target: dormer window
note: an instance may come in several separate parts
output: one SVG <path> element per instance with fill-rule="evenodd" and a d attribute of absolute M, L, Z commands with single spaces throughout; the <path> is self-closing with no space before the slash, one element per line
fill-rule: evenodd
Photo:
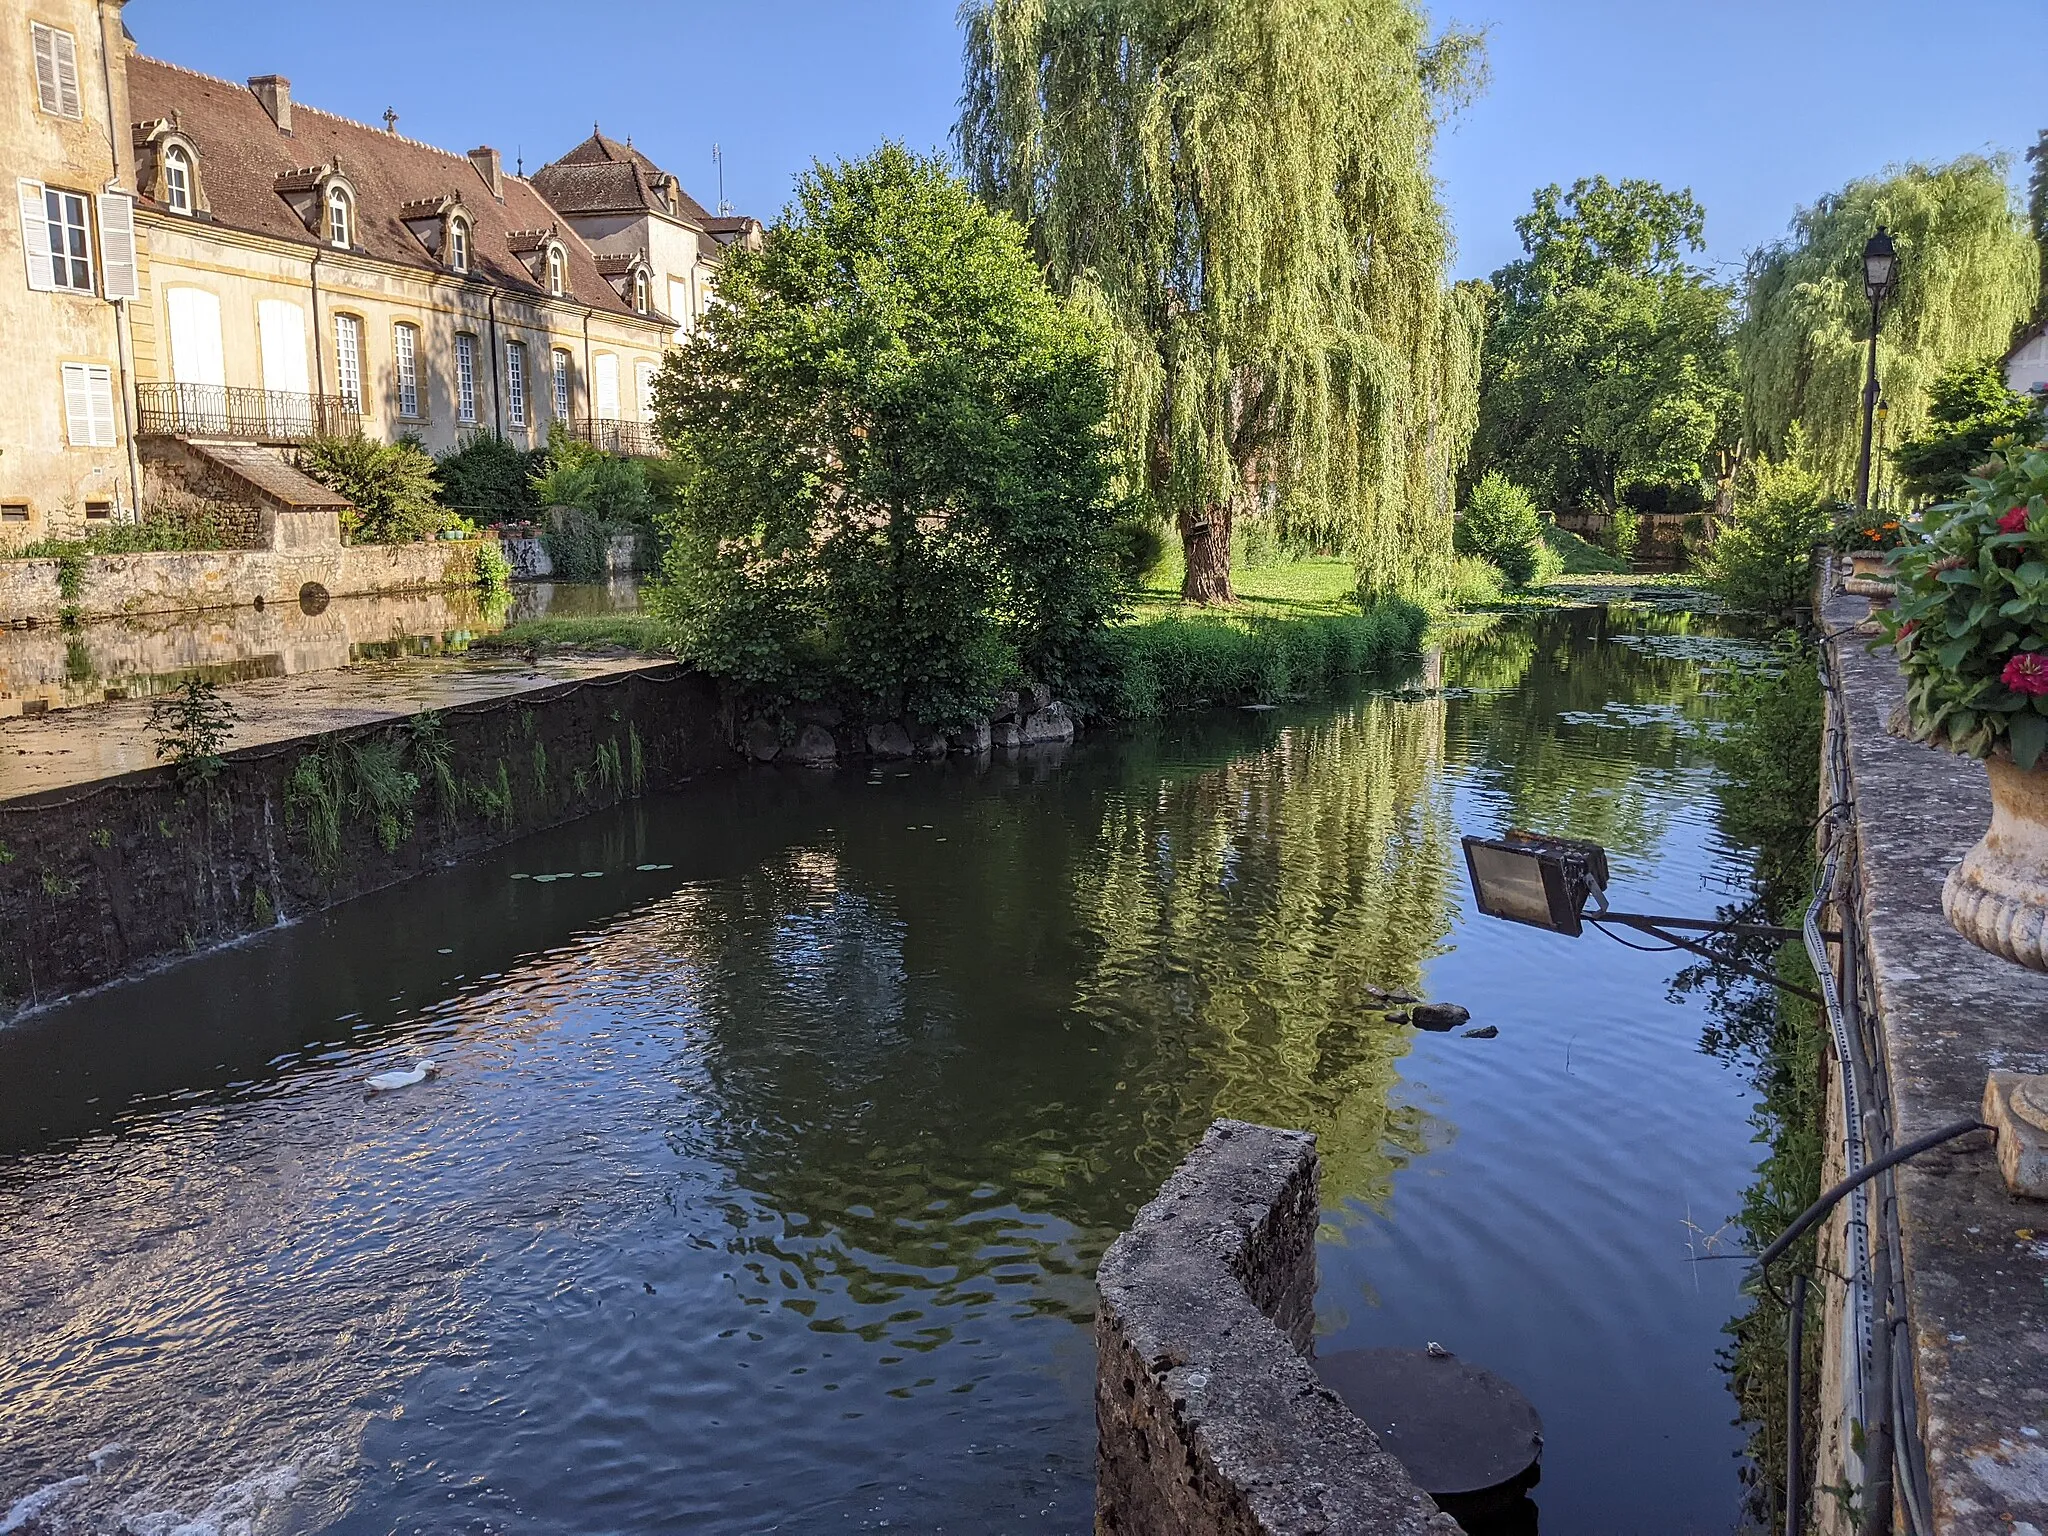
<path fill-rule="evenodd" d="M 648 279 L 645 270 L 636 270 L 634 274 L 633 291 L 633 306 L 636 313 L 647 314 L 649 307 Z"/>
<path fill-rule="evenodd" d="M 458 273 L 468 273 L 470 260 L 469 252 L 470 234 L 468 221 L 459 217 L 452 220 L 450 225 L 449 264 L 452 270 Z"/>
<path fill-rule="evenodd" d="M 551 295 L 559 297 L 564 294 L 566 261 L 563 248 L 557 245 L 551 245 L 547 252 L 547 286 Z"/>
<path fill-rule="evenodd" d="M 337 185 L 330 187 L 326 196 L 327 238 L 329 245 L 346 250 L 353 246 L 353 207 L 347 189 Z"/>
<path fill-rule="evenodd" d="M 164 202 L 169 211 L 189 216 L 194 212 L 192 164 L 190 157 L 182 147 L 174 145 L 165 151 L 163 174 Z"/>

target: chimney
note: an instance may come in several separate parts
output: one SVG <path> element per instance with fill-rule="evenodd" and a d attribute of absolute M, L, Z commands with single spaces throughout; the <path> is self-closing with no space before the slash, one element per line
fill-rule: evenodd
<path fill-rule="evenodd" d="M 496 200 L 503 202 L 503 178 L 501 161 L 498 151 L 488 145 L 471 150 L 468 157 L 476 168 Z"/>
<path fill-rule="evenodd" d="M 272 118 L 279 130 L 287 134 L 292 134 L 290 84 L 287 78 L 276 74 L 249 78 L 248 86 Z"/>

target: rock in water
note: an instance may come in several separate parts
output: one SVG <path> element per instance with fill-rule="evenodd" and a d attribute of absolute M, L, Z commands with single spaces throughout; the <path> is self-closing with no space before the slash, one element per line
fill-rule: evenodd
<path fill-rule="evenodd" d="M 1442 1003 L 1424 1003 L 1416 1006 L 1412 1012 L 1412 1022 L 1419 1028 L 1435 1032 L 1445 1032 L 1469 1021 L 1471 1016 L 1468 1009 L 1458 1005 Z"/>
<path fill-rule="evenodd" d="M 1488 1025 L 1469 1029 L 1463 1032 L 1463 1038 L 1484 1039 L 1496 1038 L 1499 1033 L 1497 1026 Z"/>
<path fill-rule="evenodd" d="M 408 1071 L 395 1071 L 379 1074 L 368 1079 L 365 1085 L 365 1097 L 418 1085 L 436 1075 L 439 1069 L 434 1061 L 428 1059 L 421 1061 Z"/>

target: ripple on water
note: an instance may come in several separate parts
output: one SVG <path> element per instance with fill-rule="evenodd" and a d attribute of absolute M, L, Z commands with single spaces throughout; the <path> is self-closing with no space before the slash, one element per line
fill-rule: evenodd
<path fill-rule="evenodd" d="M 1734 1303 L 1718 1267 L 1684 1262 L 1733 1207 L 1753 1161 L 1741 1083 L 1697 1049 L 1702 1014 L 1666 1000 L 1669 960 L 1469 920 L 1456 835 L 1518 824 L 1602 838 L 1644 904 L 1696 910 L 1730 866 L 1698 738 L 1714 721 L 1699 645 L 1611 643 L 1613 622 L 1576 616 L 1501 629 L 1445 661 L 1449 697 L 1366 697 L 1340 708 L 1181 720 L 1091 744 L 1052 767 L 939 766 L 906 779 L 737 777 L 620 810 L 64 1010 L 0 1041 L 0 1126 L 33 1074 L 41 1135 L 0 1150 L 0 1233 L 17 1302 L 0 1319 L 0 1396 L 12 1433 L 0 1509 L 58 1532 L 741 1530 L 1091 1528 L 1093 1270 L 1103 1248 L 1216 1114 L 1315 1129 L 1325 1158 L 1322 1326 L 1335 1346 L 1444 1336 L 1530 1392 L 1552 1432 L 1542 1499 L 1556 1529 L 1730 1522 L 1739 1496 L 1713 1350 Z M 1425 1036 L 1386 1021 L 1372 989 L 1404 988 L 1465 1002 L 1499 1039 Z M 431 1054 L 439 1079 L 365 1101 L 363 1078 Z"/>

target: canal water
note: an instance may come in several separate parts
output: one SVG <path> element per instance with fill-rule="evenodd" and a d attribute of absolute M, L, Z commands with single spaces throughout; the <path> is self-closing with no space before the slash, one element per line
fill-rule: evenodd
<path fill-rule="evenodd" d="M 1541 1526 L 1574 1536 L 1736 1530 L 1744 1437 L 1717 1361 L 1743 1265 L 1712 1261 L 1758 1160 L 1745 1073 L 1702 1050 L 1706 1006 L 1670 992 L 1674 958 L 1488 922 L 1472 912 L 1456 837 L 1518 825 L 1600 839 L 1611 849 L 1618 905 L 1704 914 L 1745 891 L 1751 855 L 1718 830 L 1717 680 L 1758 653 L 1692 615 L 1613 608 L 1514 620 L 1449 648 L 1442 685 L 1267 712 L 1221 712 L 1098 737 L 1026 763 L 728 774 L 603 815 L 0 1031 L 0 1531 L 145 1533 L 1088 1532 L 1093 1498 L 1091 1275 L 1099 1254 L 1216 1115 L 1313 1128 L 1325 1158 L 1319 1350 L 1435 1342 L 1516 1382 L 1546 1420 Z M 1497 1038 L 1422 1034 L 1374 1013 L 1372 986 L 1464 1003 Z M 364 1078 L 430 1056 L 441 1074 L 422 1086 L 366 1100 Z"/>

